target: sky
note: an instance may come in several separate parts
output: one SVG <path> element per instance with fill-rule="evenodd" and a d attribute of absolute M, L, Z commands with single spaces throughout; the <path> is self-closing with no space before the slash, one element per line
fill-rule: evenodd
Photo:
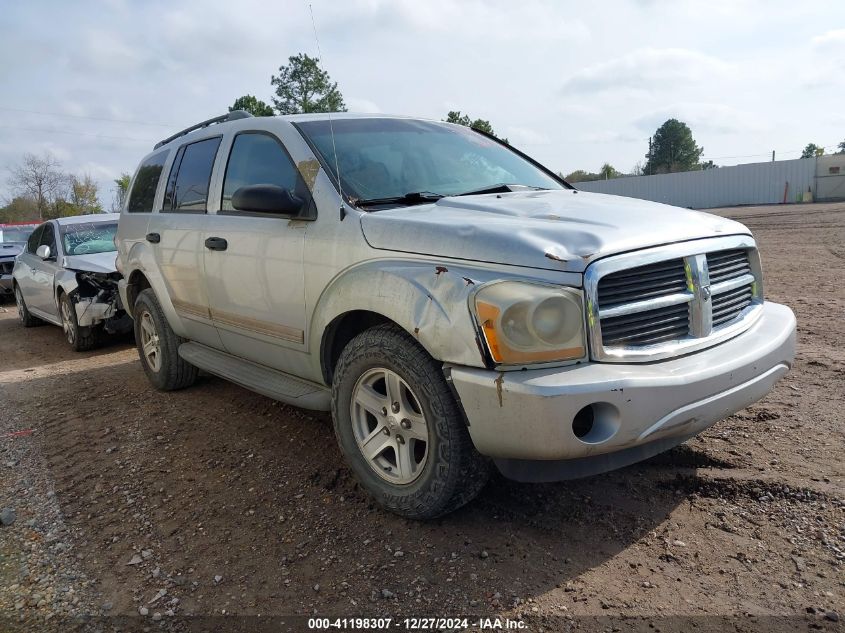
<path fill-rule="evenodd" d="M 338 84 L 350 111 L 395 113 L 442 120 L 451 109 L 489 120 L 499 134 L 555 171 L 598 170 L 605 161 L 626 173 L 644 159 L 649 136 L 669 117 L 687 122 L 706 158 L 723 165 L 770 160 L 773 149 L 778 159 L 796 158 L 809 141 L 834 151 L 845 136 L 845 4 L 770 0 L 617 0 L 593 3 L 546 0 L 310 0 L 324 67 Z M 224 113 L 237 97 L 249 93 L 269 103 L 272 95 L 270 79 L 292 54 L 319 55 L 309 5 L 305 0 L 262 1 L 244 0 L 81 0 L 73 2 L 0 0 L 0 204 L 12 195 L 7 172 L 27 153 L 51 152 L 68 172 L 91 175 L 100 185 L 100 196 L 107 207 L 113 196 L 113 179 L 134 169 L 155 142 L 191 124 Z"/>

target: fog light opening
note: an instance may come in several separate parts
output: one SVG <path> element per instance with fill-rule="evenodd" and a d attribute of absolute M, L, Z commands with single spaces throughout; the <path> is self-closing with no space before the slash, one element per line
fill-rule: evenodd
<path fill-rule="evenodd" d="M 589 444 L 597 444 L 602 443 L 612 438 L 620 428 L 620 417 L 618 409 L 612 404 L 604 402 L 597 402 L 584 407 L 577 412 L 573 419 L 572 426 L 573 434 L 582 442 Z"/>
<path fill-rule="evenodd" d="M 578 411 L 573 419 L 572 428 L 574 434 L 577 438 L 582 439 L 589 434 L 593 427 L 595 417 L 592 405 L 587 405 Z"/>

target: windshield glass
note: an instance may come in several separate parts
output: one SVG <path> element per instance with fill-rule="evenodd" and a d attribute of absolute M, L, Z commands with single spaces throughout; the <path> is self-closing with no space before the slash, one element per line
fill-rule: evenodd
<path fill-rule="evenodd" d="M 6 226 L 0 225 L 0 243 L 19 242 L 26 242 L 30 235 L 38 225 L 36 223 L 31 225 L 24 225 Z"/>
<path fill-rule="evenodd" d="M 117 251 L 114 241 L 117 230 L 117 223 L 87 222 L 61 226 L 63 248 L 66 255 L 83 255 Z"/>
<path fill-rule="evenodd" d="M 508 184 L 547 189 L 563 189 L 562 185 L 548 174 L 506 147 L 466 127 L 426 121 L 401 119 L 363 118 L 359 119 L 337 119 L 333 121 L 334 145 L 328 120 L 302 122 L 297 125 L 322 156 L 327 166 L 335 176 L 335 147 L 343 192 L 359 200 L 391 198 L 418 192 L 440 195 L 454 195 Z"/>

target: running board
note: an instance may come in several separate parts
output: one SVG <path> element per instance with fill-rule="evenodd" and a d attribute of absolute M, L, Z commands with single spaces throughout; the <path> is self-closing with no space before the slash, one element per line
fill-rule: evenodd
<path fill-rule="evenodd" d="M 329 389 L 275 370 L 233 356 L 197 343 L 190 342 L 180 345 L 178 352 L 185 361 L 207 372 L 235 383 L 248 389 L 277 400 L 299 407 L 312 410 L 329 411 L 331 407 L 331 393 Z"/>

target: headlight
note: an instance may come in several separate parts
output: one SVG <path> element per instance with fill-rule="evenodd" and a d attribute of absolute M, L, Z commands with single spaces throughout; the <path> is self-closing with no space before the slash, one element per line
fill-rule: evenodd
<path fill-rule="evenodd" d="M 476 315 L 492 357 L 497 364 L 539 363 L 578 359 L 586 357 L 586 349 L 582 292 L 576 289 L 549 286 L 530 283 L 505 281 L 491 284 L 480 289 L 475 298 Z"/>

